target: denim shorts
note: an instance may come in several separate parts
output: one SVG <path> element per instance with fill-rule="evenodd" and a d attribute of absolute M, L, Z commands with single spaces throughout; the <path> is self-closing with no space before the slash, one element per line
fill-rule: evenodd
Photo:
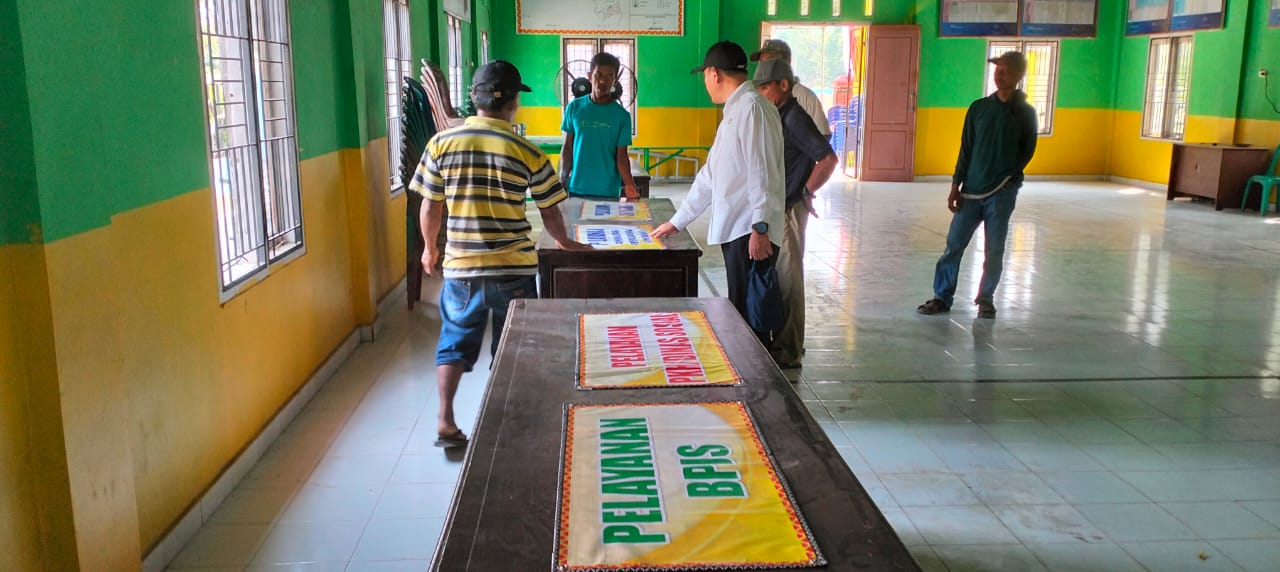
<path fill-rule="evenodd" d="M 445 278 L 439 304 L 442 322 L 436 355 L 436 365 L 462 365 L 469 373 L 478 359 L 489 315 L 492 310 L 493 331 L 490 352 L 494 354 L 502 334 L 510 301 L 521 298 L 536 298 L 536 284 L 534 276 L 504 276 L 494 277 L 455 279 Z"/>

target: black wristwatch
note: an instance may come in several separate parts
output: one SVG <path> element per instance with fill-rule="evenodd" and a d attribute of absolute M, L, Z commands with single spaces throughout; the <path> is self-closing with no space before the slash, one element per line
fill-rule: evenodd
<path fill-rule="evenodd" d="M 752 230 L 758 233 L 763 234 L 767 234 L 769 226 L 767 222 L 757 222 L 752 225 Z"/>

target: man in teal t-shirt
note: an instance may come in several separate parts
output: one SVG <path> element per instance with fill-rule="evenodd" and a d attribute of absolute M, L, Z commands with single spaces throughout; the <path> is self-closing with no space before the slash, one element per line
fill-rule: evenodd
<path fill-rule="evenodd" d="M 561 128 L 566 134 L 562 152 L 563 172 L 562 177 L 571 196 L 631 200 L 640 198 L 631 174 L 627 148 L 631 143 L 631 118 L 629 112 L 611 95 L 621 67 L 619 59 L 609 53 L 599 53 L 592 57 L 590 75 L 592 90 L 590 96 L 574 99 L 565 109 Z"/>

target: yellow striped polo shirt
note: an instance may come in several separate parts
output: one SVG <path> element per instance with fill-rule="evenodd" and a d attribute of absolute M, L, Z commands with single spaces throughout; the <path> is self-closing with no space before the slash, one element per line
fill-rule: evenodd
<path fill-rule="evenodd" d="M 463 125 L 439 133 L 430 140 L 409 188 L 432 201 L 445 201 L 448 210 L 444 273 L 445 278 L 464 278 L 511 275 L 534 275 L 538 269 L 534 243 L 528 238 L 531 228 L 525 213 L 525 192 L 529 192 L 538 208 L 552 207 L 568 197 L 547 156 L 536 146 L 516 134 L 510 122 L 493 118 L 469 117 Z"/>

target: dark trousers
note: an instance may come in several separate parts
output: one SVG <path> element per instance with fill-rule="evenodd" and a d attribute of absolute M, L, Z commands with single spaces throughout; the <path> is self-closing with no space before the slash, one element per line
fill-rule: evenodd
<path fill-rule="evenodd" d="M 726 271 L 726 278 L 728 290 L 728 298 L 745 320 L 747 316 L 747 295 L 749 274 L 752 262 L 749 255 L 749 243 L 752 232 L 748 234 L 721 245 Z M 771 243 L 772 249 L 772 255 L 764 262 L 769 266 L 775 266 L 780 250 L 779 245 Z"/>

